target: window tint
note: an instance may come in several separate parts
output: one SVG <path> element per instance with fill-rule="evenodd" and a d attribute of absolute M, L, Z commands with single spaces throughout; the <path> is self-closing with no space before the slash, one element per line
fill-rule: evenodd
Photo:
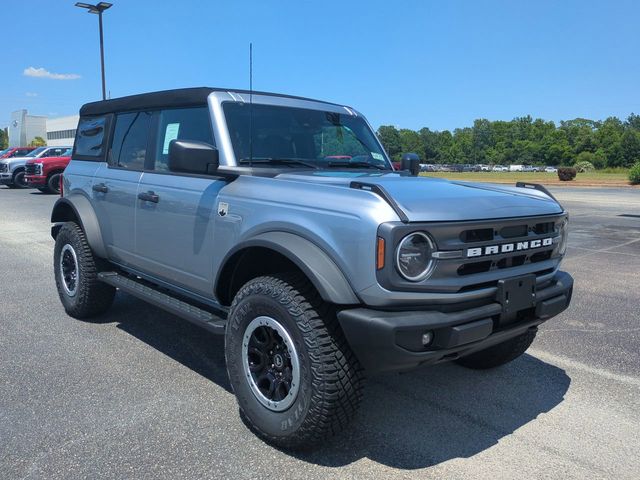
<path fill-rule="evenodd" d="M 51 157 L 55 157 L 60 156 L 64 153 L 66 149 L 62 148 L 53 148 L 45 152 L 45 156 Z"/>
<path fill-rule="evenodd" d="M 103 145 L 106 121 L 105 117 L 85 117 L 80 119 L 76 134 L 75 149 L 76 155 L 83 156 L 100 157 L 103 153 Z"/>
<path fill-rule="evenodd" d="M 151 117 L 151 112 L 133 112 L 135 113 L 118 114 L 116 120 L 112 145 L 110 153 L 110 163 L 111 165 L 134 170 L 140 170 L 144 169 L 147 146 L 148 135 Z"/>
<path fill-rule="evenodd" d="M 159 112 L 158 130 L 156 138 L 155 154 L 155 170 L 164 171 L 168 171 L 168 162 L 169 144 L 171 140 L 176 139 L 199 141 L 214 145 L 208 108 L 204 106 L 202 107 L 184 108 L 163 110 Z"/>

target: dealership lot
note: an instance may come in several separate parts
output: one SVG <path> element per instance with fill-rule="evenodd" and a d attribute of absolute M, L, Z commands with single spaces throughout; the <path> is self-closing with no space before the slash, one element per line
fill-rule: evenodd
<path fill-rule="evenodd" d="M 49 213 L 56 198 L 36 191 L 0 189 L 1 302 L 0 309 L 0 478 L 265 478 L 269 476 L 292 478 L 437 478 L 637 478 L 640 471 L 640 310 L 640 189 L 557 188 L 552 190 L 571 215 L 570 247 L 563 267 L 574 276 L 576 284 L 572 308 L 542 327 L 529 355 L 495 371 L 473 372 L 454 365 L 443 365 L 412 373 L 371 378 L 362 408 L 351 429 L 321 450 L 294 455 L 271 448 L 249 432 L 242 422 L 226 378 L 222 339 L 129 296 L 119 294 L 113 309 L 94 323 L 75 321 L 63 312 L 53 282 Z"/>

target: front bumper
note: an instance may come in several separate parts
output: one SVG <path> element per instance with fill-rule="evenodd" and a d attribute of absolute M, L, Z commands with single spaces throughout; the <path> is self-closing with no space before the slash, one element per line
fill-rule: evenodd
<path fill-rule="evenodd" d="M 446 313 L 434 310 L 405 311 L 384 311 L 365 308 L 346 309 L 338 312 L 338 319 L 349 344 L 363 367 L 369 373 L 410 370 L 419 366 L 453 360 L 502 342 L 522 334 L 565 310 L 569 306 L 573 288 L 573 279 L 567 272 L 557 272 L 547 287 L 537 290 L 535 305 L 531 308 L 506 316 L 502 305 L 496 300 L 484 305 L 460 311 Z M 433 332 L 433 341 L 425 348 L 421 342 L 422 334 L 428 331 Z"/>
<path fill-rule="evenodd" d="M 0 185 L 8 185 L 13 183 L 13 178 L 12 173 L 0 173 Z"/>
<path fill-rule="evenodd" d="M 25 180 L 28 186 L 33 187 L 40 187 L 45 186 L 47 181 L 47 177 L 46 176 L 36 175 L 25 175 Z"/>

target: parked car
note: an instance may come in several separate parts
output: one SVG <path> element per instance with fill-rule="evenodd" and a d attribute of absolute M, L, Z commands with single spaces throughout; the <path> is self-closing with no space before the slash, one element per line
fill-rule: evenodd
<path fill-rule="evenodd" d="M 72 147 L 65 147 L 42 147 L 36 148 L 24 156 L 20 157 L 14 157 L 0 160 L 0 185 L 6 185 L 12 188 L 27 188 L 25 176 L 25 165 L 28 160 L 38 158 L 60 156 Z"/>
<path fill-rule="evenodd" d="M 552 166 L 548 166 L 543 170 L 547 173 L 557 173 L 557 168 Z"/>
<path fill-rule="evenodd" d="M 537 170 L 536 166 L 526 165 L 524 167 L 523 165 L 520 171 L 525 172 L 536 172 Z"/>
<path fill-rule="evenodd" d="M 509 167 L 500 165 L 495 165 L 492 170 L 495 172 L 507 172 L 509 171 Z"/>
<path fill-rule="evenodd" d="M 471 369 L 493 368 L 521 356 L 533 342 L 539 325 L 568 308 L 574 280 L 559 269 L 567 245 L 567 212 L 543 187 L 530 184 L 478 188 L 473 185 L 393 171 L 388 156 L 363 115 L 343 106 L 299 97 L 252 92 L 252 109 L 247 108 L 248 91 L 201 88 L 157 92 L 90 103 L 81 108 L 73 156 L 63 175 L 63 192 L 51 214 L 55 281 L 60 299 L 68 315 L 84 319 L 107 313 L 118 289 L 225 336 L 225 355 L 229 381 L 245 421 L 266 441 L 287 448 L 311 447 L 344 428 L 361 404 L 363 374 L 407 370 L 452 359 Z M 325 155 L 365 155 L 371 163 L 348 166 L 326 163 Z"/>
<path fill-rule="evenodd" d="M 16 157 L 21 157 L 26 155 L 35 149 L 37 147 L 11 147 L 4 150 L 0 151 L 0 159 L 4 159 Z"/>
<path fill-rule="evenodd" d="M 517 164 L 513 164 L 515 165 L 511 165 L 508 167 L 508 171 L 513 172 L 519 172 L 523 171 L 523 165 Z"/>
<path fill-rule="evenodd" d="M 68 148 L 61 156 L 44 157 L 29 159 L 25 165 L 25 180 L 28 186 L 33 188 L 37 188 L 41 191 L 49 193 L 60 193 L 60 182 L 62 173 L 70 161 L 72 149 Z"/>

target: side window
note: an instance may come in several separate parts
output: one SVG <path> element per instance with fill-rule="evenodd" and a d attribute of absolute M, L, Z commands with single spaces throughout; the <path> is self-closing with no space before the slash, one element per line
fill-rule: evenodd
<path fill-rule="evenodd" d="M 207 106 L 200 107 L 169 109 L 160 111 L 159 115 L 155 149 L 156 155 L 154 169 L 158 171 L 168 171 L 168 162 L 169 144 L 173 139 L 191 140 L 204 142 L 211 145 L 215 145 L 213 138 L 209 112 Z"/>
<path fill-rule="evenodd" d="M 143 170 L 145 165 L 149 128 L 152 115 L 151 112 L 135 112 L 131 113 L 120 114 L 116 116 L 115 126 L 109 161 L 110 165 L 135 170 Z"/>
<path fill-rule="evenodd" d="M 103 147 L 105 132 L 106 121 L 105 117 L 84 117 L 80 119 L 76 134 L 75 147 L 75 154 L 79 156 L 99 157 L 103 155 Z"/>

